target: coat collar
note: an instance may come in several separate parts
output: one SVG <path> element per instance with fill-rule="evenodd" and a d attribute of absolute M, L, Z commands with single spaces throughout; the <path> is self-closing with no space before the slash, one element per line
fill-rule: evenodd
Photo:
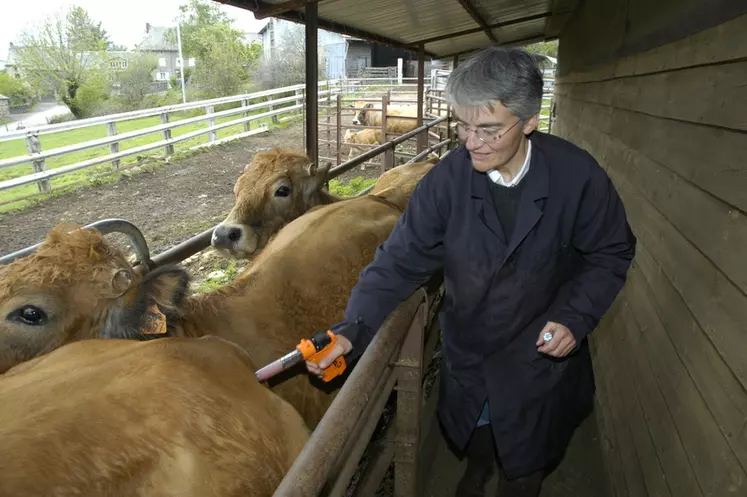
<path fill-rule="evenodd" d="M 522 181 L 526 182 L 520 199 L 515 226 L 510 240 L 506 240 L 495 210 L 491 204 L 489 186 L 487 182 L 486 173 L 479 172 L 470 167 L 471 196 L 476 207 L 479 217 L 507 248 L 504 260 L 508 258 L 542 217 L 543 213 L 544 203 L 538 201 L 547 198 L 549 193 L 549 169 L 546 158 L 541 147 L 541 137 L 535 131 L 529 138 L 532 142 L 532 152 L 529 170 Z"/>

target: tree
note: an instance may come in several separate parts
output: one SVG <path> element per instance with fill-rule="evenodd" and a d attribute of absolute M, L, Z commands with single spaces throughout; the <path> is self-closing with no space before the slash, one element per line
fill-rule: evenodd
<path fill-rule="evenodd" d="M 39 89 L 59 92 L 62 100 L 77 119 L 84 116 L 84 107 L 91 108 L 90 101 L 84 106 L 79 105 L 77 98 L 78 90 L 90 80 L 97 80 L 95 87 L 99 88 L 98 77 L 102 72 L 105 58 L 98 55 L 109 44 L 106 32 L 92 20 L 85 9 L 73 6 L 63 15 L 58 13 L 48 17 L 35 29 L 26 30 L 20 35 L 21 46 L 18 52 L 19 66 L 25 78 L 34 86 Z M 97 90 L 90 94 L 101 94 Z"/>
<path fill-rule="evenodd" d="M 34 101 L 35 97 L 30 88 L 20 80 L 6 73 L 2 73 L 0 76 L 0 93 L 11 100 L 10 105 L 17 106 L 27 104 Z"/>
<path fill-rule="evenodd" d="M 119 99 L 126 109 L 136 109 L 141 105 L 147 95 L 151 93 L 152 83 L 152 73 L 158 66 L 158 62 L 155 56 L 148 54 L 139 54 L 130 58 L 127 69 L 116 74 L 116 78 L 120 84 L 120 92 Z"/>
<path fill-rule="evenodd" d="M 180 6 L 180 26 L 184 59 L 195 58 L 194 81 L 202 87 L 206 92 L 216 96 L 223 96 L 237 93 L 249 79 L 250 70 L 255 67 L 261 53 L 261 46 L 255 43 L 247 44 L 244 40 L 244 32 L 232 27 L 234 21 L 225 14 L 216 2 L 201 0 L 191 0 L 188 4 Z M 166 40 L 175 44 L 177 40 L 175 27 L 166 32 Z"/>
<path fill-rule="evenodd" d="M 302 24 L 293 23 L 287 24 L 272 52 L 271 57 L 261 62 L 258 72 L 258 78 L 264 88 L 283 87 L 303 83 L 305 79 L 305 28 Z M 318 44 L 319 61 L 318 68 L 318 79 L 323 80 L 326 76 L 326 67 L 320 38 Z"/>
<path fill-rule="evenodd" d="M 525 48 L 527 51 L 541 55 L 548 56 L 556 58 L 558 49 L 558 40 L 553 41 L 545 42 L 540 42 L 529 45 L 528 44 Z"/>

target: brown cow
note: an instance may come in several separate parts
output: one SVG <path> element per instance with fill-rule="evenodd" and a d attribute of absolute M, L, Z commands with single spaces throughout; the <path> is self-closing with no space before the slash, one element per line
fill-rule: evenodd
<path fill-rule="evenodd" d="M 91 337 L 103 326 L 112 310 L 125 303 L 139 278 L 121 252 L 108 245 L 99 232 L 91 230 L 76 230 L 68 234 L 75 227 L 60 225 L 51 231 L 42 245 L 32 254 L 0 267 L 0 369 L 0 373 L 19 363 L 54 350 L 65 343 Z M 176 309 L 166 301 L 161 310 L 171 322 L 176 315 Z"/>
<path fill-rule="evenodd" d="M 218 225 L 214 231 L 211 242 L 216 249 L 237 257 L 249 257 L 254 255 L 264 247 L 272 236 L 285 224 L 296 218 L 314 206 L 332 203 L 339 200 L 324 190 L 330 163 L 318 168 L 306 155 L 289 150 L 275 149 L 256 153 L 251 163 L 247 165 L 235 184 L 234 189 L 236 200 L 234 207 L 225 220 Z"/>
<path fill-rule="evenodd" d="M 246 350 L 254 364 L 264 365 L 292 350 L 299 341 L 341 319 L 349 293 L 363 268 L 371 261 L 376 247 L 386 239 L 398 219 L 407 200 L 400 189 L 390 188 L 376 196 L 368 195 L 318 208 L 284 227 L 250 267 L 229 284 L 211 293 L 186 298 L 183 306 L 166 301 L 155 302 L 167 318 L 170 334 L 194 337 L 214 335 L 228 339 Z M 116 320 L 132 323 L 133 330 L 141 328 L 138 320 L 122 318 L 121 313 L 143 316 L 147 307 L 153 303 L 136 292 L 147 285 L 132 285 L 132 271 L 118 252 L 107 247 L 101 235 L 93 230 L 79 230 L 67 235 L 64 229 L 54 231 L 38 251 L 5 267 L 1 278 L 5 292 L 0 294 L 0 310 L 9 318 L 0 329 L 0 356 L 5 359 L 5 369 L 15 363 L 32 358 L 71 341 L 94 337 L 97 326 L 111 318 L 112 309 L 127 308 L 114 314 Z M 331 401 L 340 382 L 327 385 L 308 375 L 302 366 L 294 376 L 280 382 L 272 389 L 295 407 L 310 427 L 316 425 Z M 119 287 L 115 283 L 120 271 L 127 275 Z M 185 308 L 183 316 L 177 310 Z"/>
<path fill-rule="evenodd" d="M 370 194 L 375 195 L 385 191 L 389 188 L 395 187 L 401 189 L 405 195 L 403 198 L 408 201 L 418 182 L 439 162 L 440 158 L 436 154 L 432 154 L 426 161 L 403 165 L 391 169 L 387 171 L 379 177 Z M 405 204 L 400 206 L 403 210 L 408 205 L 406 201 Z"/>
<path fill-rule="evenodd" d="M 351 129 L 347 129 L 344 135 L 343 140 L 344 143 L 350 145 L 348 160 L 352 159 L 358 155 L 356 152 L 360 153 L 370 150 L 366 148 L 361 151 L 361 147 L 357 147 L 356 144 L 360 144 L 379 145 L 383 143 L 381 130 L 369 129 L 365 129 L 356 131 Z M 361 170 L 365 170 L 365 164 L 361 164 Z"/>
<path fill-rule="evenodd" d="M 238 178 L 234 188 L 235 204 L 230 214 L 215 230 L 212 241 L 212 246 L 225 255 L 240 258 L 255 257 L 281 227 L 287 223 L 316 207 L 354 198 L 335 196 L 322 189 L 327 177 L 327 169 L 315 170 L 307 156 L 288 150 L 275 149 L 271 151 L 257 153 L 253 161 Z M 418 166 L 408 165 L 393 168 L 390 173 L 390 185 L 397 186 L 396 177 L 403 173 L 410 177 L 409 169 Z"/>
<path fill-rule="evenodd" d="M 47 495 L 129 497 L 144 496 L 185 497 L 270 497 L 307 441 L 310 432 L 295 409 L 258 381 L 253 374 L 256 367 L 245 352 L 231 342 L 215 337 L 198 339 L 174 338 L 143 342 L 127 340 L 86 340 L 68 344 L 50 353 L 19 365 L 0 377 L 0 483 L 0 495 L 18 497 Z"/>
<path fill-rule="evenodd" d="M 396 106 L 392 105 L 387 107 L 387 133 L 403 134 L 417 128 L 417 106 Z M 353 125 L 364 126 L 381 126 L 382 122 L 382 115 L 381 106 L 376 106 L 372 103 L 368 103 L 361 109 L 351 122 Z"/>

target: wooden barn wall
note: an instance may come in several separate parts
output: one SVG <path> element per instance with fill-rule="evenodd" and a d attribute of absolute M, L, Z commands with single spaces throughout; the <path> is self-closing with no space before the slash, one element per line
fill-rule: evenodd
<path fill-rule="evenodd" d="M 554 133 L 573 141 L 593 154 L 611 177 L 621 195 L 639 245 L 626 287 L 591 338 L 598 390 L 597 413 L 612 495 L 620 497 L 747 497 L 747 2 L 702 1 L 588 0 L 561 34 Z M 704 13 L 705 3 L 722 11 Z"/>

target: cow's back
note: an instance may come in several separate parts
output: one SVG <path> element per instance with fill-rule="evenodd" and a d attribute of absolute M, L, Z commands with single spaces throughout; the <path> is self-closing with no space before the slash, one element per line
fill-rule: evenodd
<path fill-rule="evenodd" d="M 254 379 L 254 366 L 245 353 L 229 342 L 213 337 L 198 339 L 170 338 L 155 341 L 89 340 L 69 344 L 43 357 L 32 365 L 0 379 L 0 454 L 0 496 L 48 495 L 167 496 L 270 496 L 307 440 L 308 431 L 297 411 Z"/>
<path fill-rule="evenodd" d="M 236 285 L 249 284 L 252 289 L 232 298 L 222 314 L 228 317 L 222 322 L 215 321 L 215 332 L 237 343 L 249 353 L 256 364 L 264 365 L 293 350 L 299 341 L 327 328 L 343 318 L 348 297 L 363 268 L 373 260 L 375 250 L 390 234 L 402 211 L 391 203 L 374 196 L 364 196 L 325 206 L 308 213 L 285 226 L 252 264 L 251 268 L 237 277 Z M 314 427 L 326 410 L 340 385 L 339 381 L 327 386 L 306 373 L 300 366 L 294 374 L 271 388 L 297 408 L 310 427 Z"/>

